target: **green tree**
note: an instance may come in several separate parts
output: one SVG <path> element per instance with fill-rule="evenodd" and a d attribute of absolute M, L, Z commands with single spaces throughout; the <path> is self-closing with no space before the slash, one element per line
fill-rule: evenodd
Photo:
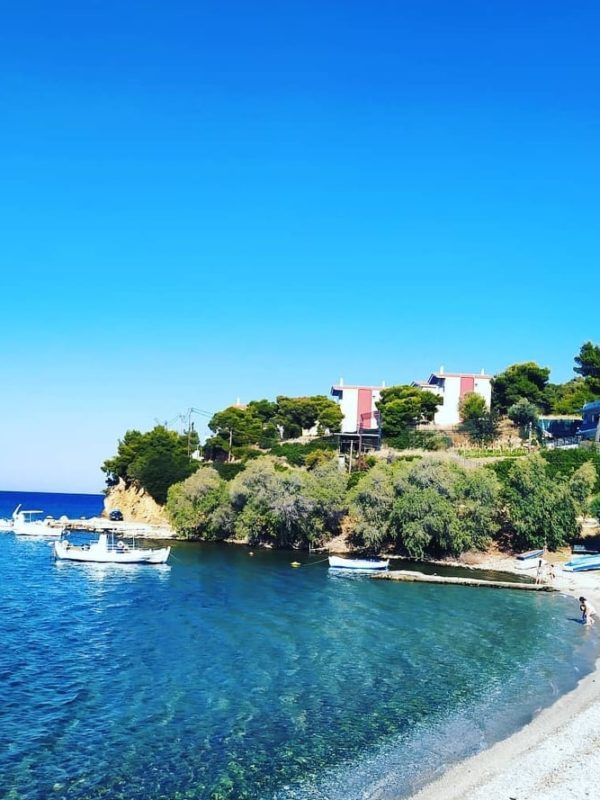
<path fill-rule="evenodd" d="M 333 513 L 329 505 L 325 515 L 325 497 L 317 497 L 315 486 L 316 476 L 301 469 L 288 468 L 268 456 L 251 462 L 230 484 L 230 499 L 235 515 L 234 528 L 236 537 L 251 543 L 270 543 L 279 547 L 300 546 L 320 541 L 326 531 L 327 514 Z"/>
<path fill-rule="evenodd" d="M 233 512 L 230 506 L 226 483 L 213 468 L 204 467 L 182 482 L 172 485 L 168 491 L 166 510 L 173 527 L 181 534 L 189 538 L 197 538 L 211 540 L 224 538 L 231 533 L 233 524 Z"/>
<path fill-rule="evenodd" d="M 113 458 L 105 461 L 102 467 L 107 476 L 107 483 L 112 486 L 121 479 L 128 485 L 136 484 L 145 489 L 160 505 L 166 502 L 168 488 L 192 474 L 198 467 L 198 462 L 190 460 L 188 453 L 188 434 L 183 435 L 159 425 L 150 431 L 143 434 L 137 431 L 128 431 L 119 443 L 117 455 Z"/>
<path fill-rule="evenodd" d="M 580 415 L 582 407 L 587 403 L 592 401 L 598 397 L 591 387 L 587 379 L 580 377 L 562 384 L 548 384 L 546 391 L 546 399 L 552 413 L 562 415 Z"/>
<path fill-rule="evenodd" d="M 484 397 L 474 392 L 469 392 L 462 398 L 459 404 L 459 412 L 461 420 L 464 422 L 474 418 L 476 419 L 482 417 L 487 411 L 487 405 Z"/>
<path fill-rule="evenodd" d="M 309 430 L 316 426 L 320 435 L 327 431 L 331 433 L 339 431 L 343 417 L 340 407 L 336 402 L 325 396 L 318 395 L 305 397 L 295 397 L 277 396 L 277 412 L 276 419 L 283 431 L 283 439 L 298 438 L 304 430 Z"/>
<path fill-rule="evenodd" d="M 232 448 L 251 444 L 257 444 L 262 434 L 263 425 L 261 418 L 254 413 L 250 408 L 243 408 L 232 406 L 220 412 L 215 413 L 208 423 L 208 427 L 215 433 L 213 444 L 228 452 L 230 441 Z"/>
<path fill-rule="evenodd" d="M 388 438 L 402 436 L 409 428 L 414 428 L 420 423 L 433 421 L 436 412 L 442 401 L 441 397 L 428 390 L 405 385 L 398 385 L 382 390 L 380 399 L 376 402 L 376 406 L 380 413 L 381 426 L 384 437 Z"/>
<path fill-rule="evenodd" d="M 367 473 L 351 491 L 349 495 L 350 505 L 350 514 L 353 525 L 353 538 L 359 543 L 372 550 L 378 550 L 389 538 L 389 520 L 395 495 L 393 480 L 394 469 L 392 465 L 384 463 L 380 463 Z M 406 462 L 402 467 L 407 468 Z"/>
<path fill-rule="evenodd" d="M 541 367 L 534 362 L 526 362 L 510 366 L 503 372 L 492 379 L 492 405 L 500 414 L 507 414 L 508 408 L 523 398 L 533 403 L 542 411 L 548 410 L 545 392 L 550 373 L 548 368 Z"/>
<path fill-rule="evenodd" d="M 569 482 L 570 493 L 579 513 L 585 513 L 595 487 L 598 476 L 597 472 L 592 462 L 588 462 L 581 465 L 570 479 Z"/>
<path fill-rule="evenodd" d="M 538 455 L 524 459 L 519 459 L 511 466 L 505 479 L 502 495 L 503 504 L 505 511 L 504 528 L 514 549 L 540 548 L 546 546 L 551 550 L 555 550 L 575 538 L 579 533 L 580 529 L 577 517 L 577 508 L 572 496 L 569 482 L 552 480 L 547 473 L 544 460 Z"/>
<path fill-rule="evenodd" d="M 471 442 L 479 446 L 489 446 L 498 438 L 499 432 L 499 417 L 496 410 L 487 410 L 479 416 L 472 416 L 461 422 L 457 429 L 466 434 Z"/>
<path fill-rule="evenodd" d="M 414 558 L 460 553 L 468 549 L 484 549 L 499 529 L 499 482 L 494 474 L 484 468 L 468 471 L 455 464 L 428 459 L 413 462 L 401 461 L 391 464 L 377 464 L 350 493 L 350 515 L 354 539 L 372 549 L 391 547 Z"/>
<path fill-rule="evenodd" d="M 538 413 L 537 406 L 524 398 L 522 398 L 508 408 L 508 418 L 519 427 L 521 438 L 526 438 L 530 432 L 535 429 L 538 421 Z"/>
<path fill-rule="evenodd" d="M 576 365 L 573 370 L 586 379 L 590 388 L 591 388 L 595 395 L 600 395 L 600 345 L 596 345 L 589 341 L 581 346 L 579 354 L 575 358 Z"/>
<path fill-rule="evenodd" d="M 129 472 L 129 468 L 132 463 L 140 453 L 144 445 L 144 434 L 136 430 L 129 430 L 125 434 L 122 440 L 119 440 L 117 454 L 113 457 L 106 460 L 102 466 L 102 471 L 107 475 L 106 482 L 108 486 L 113 486 L 118 484 L 120 480 L 130 484 L 131 478 Z"/>

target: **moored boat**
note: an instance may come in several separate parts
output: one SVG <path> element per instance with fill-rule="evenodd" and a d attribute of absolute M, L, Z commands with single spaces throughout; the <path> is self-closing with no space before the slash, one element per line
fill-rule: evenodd
<path fill-rule="evenodd" d="M 171 547 L 153 549 L 139 548 L 135 546 L 135 540 L 132 547 L 119 540 L 115 543 L 114 534 L 101 533 L 97 542 L 81 545 L 74 545 L 67 539 L 62 539 L 54 543 L 54 554 L 56 559 L 81 562 L 98 563 L 145 564 L 163 564 L 167 562 Z"/>
<path fill-rule="evenodd" d="M 600 569 L 600 554 L 593 555 L 587 555 L 571 559 L 570 561 L 563 565 L 563 570 L 570 572 L 580 572 Z"/>
<path fill-rule="evenodd" d="M 12 515 L 12 529 L 15 534 L 48 537 L 59 537 L 63 531 L 63 527 L 51 527 L 46 520 L 38 518 L 44 512 L 40 510 L 23 510 L 19 504 Z"/>
<path fill-rule="evenodd" d="M 369 571 L 382 570 L 388 569 L 389 565 L 389 559 L 385 560 L 363 559 L 349 559 L 336 556 L 328 556 L 329 566 L 336 569 L 343 569 Z"/>

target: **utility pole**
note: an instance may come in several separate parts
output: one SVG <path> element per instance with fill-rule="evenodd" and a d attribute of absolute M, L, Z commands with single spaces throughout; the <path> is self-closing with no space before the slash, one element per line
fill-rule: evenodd
<path fill-rule="evenodd" d="M 349 465 L 349 469 L 348 470 L 350 474 L 352 469 L 353 449 L 353 441 L 351 438 L 350 447 Z"/>
<path fill-rule="evenodd" d="M 232 441 L 233 431 L 231 427 L 229 430 L 229 446 L 228 459 L 228 463 L 232 462 L 231 461 L 232 453 Z"/>

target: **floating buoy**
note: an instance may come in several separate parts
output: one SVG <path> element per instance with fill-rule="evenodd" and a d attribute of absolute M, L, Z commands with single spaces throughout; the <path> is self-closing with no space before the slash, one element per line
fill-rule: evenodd
<path fill-rule="evenodd" d="M 254 556 L 254 555 L 253 551 L 250 551 L 249 554 L 249 556 Z"/>
<path fill-rule="evenodd" d="M 301 565 L 301 563 L 296 561 L 292 562 L 291 561 L 291 566 L 295 568 L 300 567 Z"/>

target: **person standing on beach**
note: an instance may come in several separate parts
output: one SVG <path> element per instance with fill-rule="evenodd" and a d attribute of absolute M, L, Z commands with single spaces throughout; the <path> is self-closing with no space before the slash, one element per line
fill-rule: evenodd
<path fill-rule="evenodd" d="M 584 596 L 579 598 L 580 605 L 580 609 L 582 612 L 582 623 L 586 625 L 592 625 L 594 622 L 594 615 L 597 613 L 595 608 Z"/>

